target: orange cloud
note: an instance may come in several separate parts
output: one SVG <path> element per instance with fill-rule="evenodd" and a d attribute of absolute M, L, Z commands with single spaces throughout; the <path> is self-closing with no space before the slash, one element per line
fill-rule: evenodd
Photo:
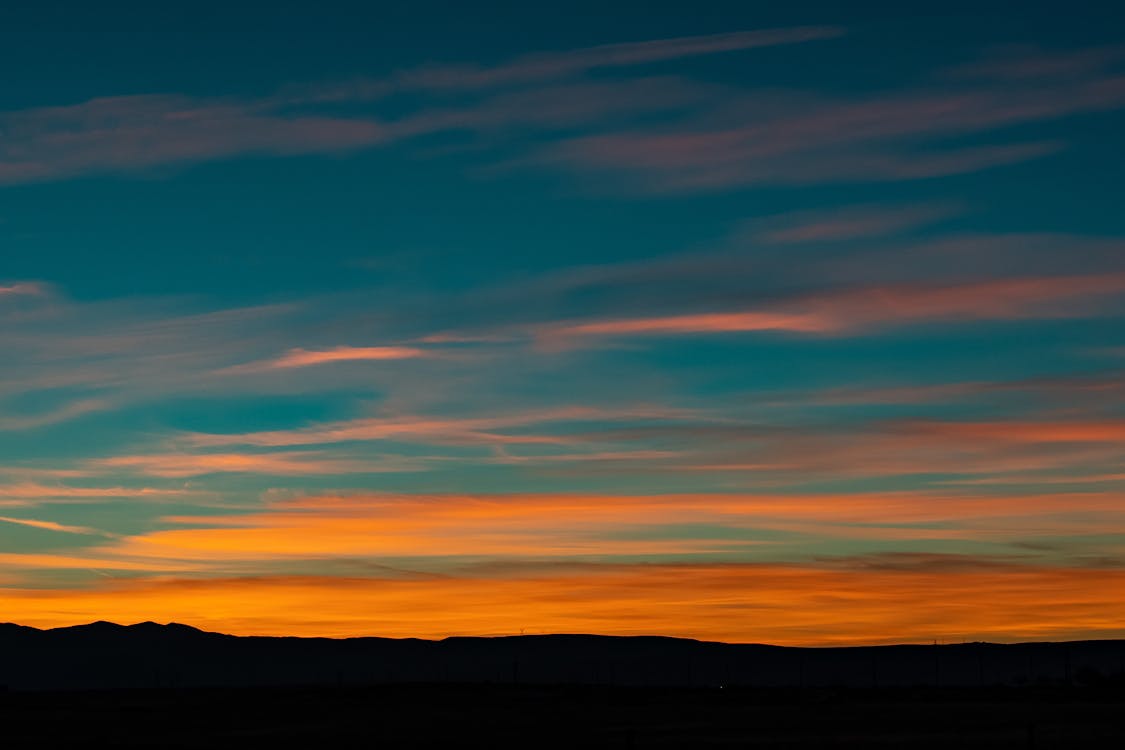
<path fill-rule="evenodd" d="M 292 349 L 279 358 L 261 363 L 232 368 L 241 371 L 268 369 L 284 369 L 305 367 L 340 362 L 399 360 L 421 358 L 431 355 L 426 351 L 415 347 L 391 346 L 361 347 L 339 346 L 328 350 L 307 350 L 299 348 Z"/>
<path fill-rule="evenodd" d="M 469 496 L 364 495 L 345 497 L 312 497 L 278 502 L 262 511 L 237 515 L 169 517 L 162 521 L 182 527 L 146 532 L 89 550 L 105 559 L 182 561 L 216 567 L 255 562 L 264 573 L 277 561 L 414 558 L 445 568 L 468 560 L 511 558 L 573 560 L 685 554 L 744 559 L 781 541 L 763 541 L 761 531 L 782 531 L 798 535 L 801 556 L 808 557 L 824 549 L 824 540 L 934 540 L 1014 542 L 1028 536 L 1102 533 L 1125 533 L 1125 513 L 1117 493 L 1081 493 L 1023 496 L 978 497 L 921 493 L 891 493 L 883 495 L 740 496 L 726 495 L 681 495 L 620 497 L 567 495 Z M 721 539 L 699 529 L 728 529 Z"/>
<path fill-rule="evenodd" d="M 264 635 L 433 637 L 556 632 L 586 632 L 620 635 L 657 634 L 739 642 L 764 642 L 791 645 L 928 642 L 932 639 L 997 641 L 1121 637 L 1125 603 L 1117 593 L 1125 588 L 1125 570 L 1036 567 L 995 563 L 943 565 L 935 564 L 825 567 L 774 564 L 586 566 L 521 575 L 384 579 L 273 576 L 258 578 L 122 581 L 82 590 L 2 589 L 6 618 L 40 627 L 69 625 L 98 618 L 127 622 L 146 620 L 177 621 L 224 632 Z"/>
<path fill-rule="evenodd" d="M 650 334 L 667 335 L 701 332 L 717 333 L 723 332 L 770 331 L 822 332 L 836 327 L 829 320 L 814 314 L 791 314 L 760 312 L 742 312 L 738 313 L 721 313 L 613 320 L 563 326 L 553 330 L 554 334 L 564 336 L 601 336 Z"/>
<path fill-rule="evenodd" d="M 193 565 L 183 561 L 127 560 L 99 554 L 95 552 L 80 551 L 69 553 L 8 553 L 0 552 L 0 565 L 6 570 L 38 571 L 43 570 L 84 570 L 88 571 L 117 570 L 145 573 L 161 573 L 183 575 L 193 572 L 207 570 L 209 566 L 203 565 Z"/>
<path fill-rule="evenodd" d="M 972 423 L 938 422 L 919 424 L 916 429 L 921 433 L 947 437 L 1027 443 L 1097 443 L 1125 441 L 1125 420 L 1039 422 L 1016 421 L 1008 422 L 976 422 Z"/>
<path fill-rule="evenodd" d="M 417 466 L 410 463 L 396 464 L 345 459 L 325 458 L 322 454 L 311 452 L 280 452 L 264 454 L 229 453 L 194 454 L 180 453 L 118 456 L 91 461 L 89 465 L 95 469 L 128 469 L 148 476 L 178 478 L 218 473 L 250 473 L 272 475 L 322 475 L 342 473 L 373 473 L 389 471 L 417 470 Z"/>
<path fill-rule="evenodd" d="M 1028 277 L 939 286 L 922 284 L 859 288 L 819 294 L 755 310 L 621 319 L 549 325 L 536 331 L 541 340 L 554 341 L 596 336 L 669 335 L 763 331 L 784 331 L 798 333 L 848 333 L 880 326 L 892 326 L 921 321 L 990 320 L 1069 317 L 1097 311 L 1096 299 L 1125 293 L 1125 273 L 1060 277 Z"/>
<path fill-rule="evenodd" d="M 0 565 L 10 570 L 124 570 L 145 576 L 78 589 L 0 588 L 6 618 L 43 627 L 97 619 L 182 621 L 202 627 L 244 634 L 441 636 L 519 631 L 678 635 L 713 639 L 801 644 L 886 642 L 937 638 L 998 639 L 1104 637 L 1121 634 L 1125 605 L 1115 593 L 1125 584 L 1125 569 L 1013 563 L 1034 555 L 1015 545 L 1009 558 L 924 554 L 916 539 L 1013 544 L 1032 537 L 1125 533 L 1125 511 L 1116 492 L 1017 496 L 970 496 L 901 492 L 863 495 L 670 495 L 617 497 L 584 495 L 342 495 L 278 499 L 259 511 L 237 515 L 168 517 L 160 529 L 57 555 L 1 553 Z M 914 554 L 833 559 L 831 539 L 855 542 L 909 540 Z M 418 572 L 386 579 L 281 574 L 294 569 L 351 570 L 389 562 Z M 816 563 L 749 562 L 783 542 L 758 540 L 761 529 L 799 534 L 787 554 Z M 697 564 L 637 563 L 671 555 L 693 555 Z M 716 539 L 706 528 L 731 531 Z"/>

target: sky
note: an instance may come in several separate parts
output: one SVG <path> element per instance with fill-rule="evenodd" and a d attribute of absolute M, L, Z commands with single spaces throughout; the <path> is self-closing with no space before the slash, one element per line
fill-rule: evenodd
<path fill-rule="evenodd" d="M 5 11 L 0 38 L 0 462 L 0 619 L 46 628 L 102 620 L 179 622 L 235 634 L 425 637 L 577 632 L 803 645 L 1125 638 L 1125 192 L 1125 12 L 1109 3 L 723 3 L 432 3 L 250 7 L 63 4 Z"/>

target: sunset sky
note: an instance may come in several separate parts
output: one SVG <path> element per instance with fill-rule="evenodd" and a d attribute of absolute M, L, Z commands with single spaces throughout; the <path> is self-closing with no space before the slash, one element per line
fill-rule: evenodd
<path fill-rule="evenodd" d="M 725 3 L 405 3 L 242 11 L 206 6 L 146 15 L 141 4 L 16 13 L 0 29 L 0 619 L 44 628 L 103 620 L 179 622 L 236 634 L 440 636 L 568 632 L 665 635 L 799 645 L 1125 637 L 1125 12 L 1114 4 L 976 3 Z"/>

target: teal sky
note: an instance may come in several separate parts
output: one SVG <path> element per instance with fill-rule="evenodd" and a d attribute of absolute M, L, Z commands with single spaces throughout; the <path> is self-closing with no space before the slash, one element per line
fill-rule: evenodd
<path fill-rule="evenodd" d="M 1100 611 L 1125 557 L 1125 222 L 1120 181 L 1125 171 L 1125 16 L 1110 7 L 1014 3 L 936 4 L 580 3 L 558 8 L 422 3 L 397 8 L 277 4 L 269 15 L 218 6 L 145 13 L 142 5 L 14 11 L 0 34 L 0 109 L 0 600 L 29 625 L 159 616 L 243 632 L 440 634 L 504 630 L 473 608 L 508 607 L 489 591 L 528 582 L 583 603 L 570 620 L 539 602 L 525 618 L 531 628 L 654 632 L 787 642 L 895 640 L 906 629 L 1001 638 L 1123 635 Z M 946 594 L 975 586 L 981 607 L 908 623 L 880 604 L 891 590 L 945 572 Z M 749 598 L 768 577 L 767 600 L 796 602 L 783 618 L 709 628 L 715 606 Z M 310 621 L 313 588 L 372 586 L 370 599 Z M 656 568 L 681 582 L 678 616 L 644 591 Z M 811 617 L 840 574 L 857 592 L 833 616 Z M 267 601 L 251 616 L 232 603 L 246 585 Z M 415 611 L 382 589 L 390 581 L 428 605 Z M 991 596 L 1011 595 L 1016 614 L 988 616 Z M 430 609 L 450 597 L 437 626 Z M 183 598 L 196 585 L 215 598 Z"/>

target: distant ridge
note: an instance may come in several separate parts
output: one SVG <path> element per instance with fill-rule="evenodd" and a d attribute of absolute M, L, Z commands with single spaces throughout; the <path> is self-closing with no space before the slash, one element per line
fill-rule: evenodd
<path fill-rule="evenodd" d="M 1074 685 L 1125 684 L 1125 640 L 1001 644 L 983 643 L 807 648 L 710 642 L 661 636 L 535 635 L 492 637 L 452 637 L 441 640 L 369 638 L 324 638 L 235 636 L 204 631 L 185 624 L 145 622 L 129 625 L 101 622 L 44 630 L 8 623 L 0 624 L 0 687 L 17 690 L 145 688 L 421 683 L 582 684 L 702 687 L 733 686 L 762 687 L 835 686 L 858 687 L 1070 684 Z"/>

